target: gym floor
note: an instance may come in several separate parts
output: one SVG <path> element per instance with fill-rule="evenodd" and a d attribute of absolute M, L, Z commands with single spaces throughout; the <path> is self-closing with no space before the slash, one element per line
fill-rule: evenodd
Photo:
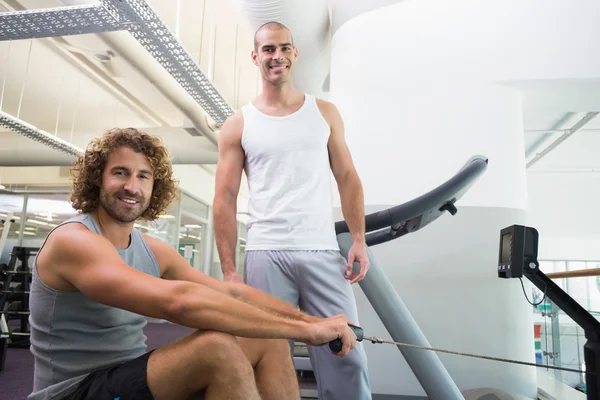
<path fill-rule="evenodd" d="M 0 399 L 26 399 L 32 388 L 34 361 L 29 349 L 8 348 L 4 371 L 0 372 Z M 173 341 L 192 332 L 193 329 L 165 323 L 149 323 L 144 330 L 147 337 L 147 345 L 149 350 L 157 348 Z M 404 397 L 380 395 L 374 395 L 372 400 L 390 400 L 394 399 L 411 400 L 422 400 L 422 397 Z"/>

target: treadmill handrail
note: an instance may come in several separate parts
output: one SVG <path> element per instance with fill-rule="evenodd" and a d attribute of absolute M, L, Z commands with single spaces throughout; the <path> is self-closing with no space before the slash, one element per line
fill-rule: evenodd
<path fill-rule="evenodd" d="M 471 158 L 455 175 L 448 180 L 432 190 L 414 199 L 402 204 L 383 210 L 365 216 L 365 232 L 378 231 L 382 229 L 403 223 L 431 211 L 438 209 L 444 204 L 449 202 L 453 203 L 464 194 L 487 168 L 488 163 L 488 159 L 483 156 L 476 155 Z M 344 233 L 349 231 L 347 224 L 344 220 L 335 223 L 336 234 Z M 373 232 L 373 237 L 378 236 L 377 242 L 381 244 L 382 232 Z M 396 237 L 392 235 L 387 239 L 390 240 Z"/>

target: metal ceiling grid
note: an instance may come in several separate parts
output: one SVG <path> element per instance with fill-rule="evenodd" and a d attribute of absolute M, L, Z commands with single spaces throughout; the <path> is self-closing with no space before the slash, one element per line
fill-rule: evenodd
<path fill-rule="evenodd" d="M 123 30 L 129 31 L 138 41 L 208 114 L 218 125 L 222 125 L 229 116 L 233 114 L 233 110 L 204 74 L 199 67 L 150 6 L 144 0 L 100 0 L 99 5 L 69 6 L 36 10 L 14 11 L 0 13 L 0 41 L 19 40 L 96 33 Z M 78 148 L 65 142 L 3 112 L 0 117 L 2 125 L 21 134 L 44 143 L 53 148 L 71 154 Z"/>
<path fill-rule="evenodd" d="M 4 112 L 0 111 L 0 127 L 4 127 L 31 139 L 44 144 L 49 147 L 67 154 L 75 156 L 79 156 L 84 150 L 68 142 L 35 127 Z"/>

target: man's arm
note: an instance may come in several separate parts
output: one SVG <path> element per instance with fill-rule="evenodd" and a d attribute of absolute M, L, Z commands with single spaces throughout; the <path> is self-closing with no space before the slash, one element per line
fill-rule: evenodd
<path fill-rule="evenodd" d="M 331 168 L 337 183 L 340 196 L 343 215 L 354 241 L 353 245 L 348 255 L 348 262 L 347 277 L 353 284 L 363 279 L 369 267 L 369 261 L 366 253 L 364 197 L 362 184 L 353 163 L 352 157 L 345 140 L 344 126 L 342 118 L 337 108 L 330 102 L 318 100 L 319 107 L 324 117 L 330 123 L 331 131 L 328 147 Z M 359 262 L 361 266 L 360 272 L 352 275 L 352 266 L 354 261 Z"/>
<path fill-rule="evenodd" d="M 235 264 L 235 253 L 237 238 L 237 221 L 236 217 L 237 207 L 237 201 L 245 157 L 241 144 L 241 139 L 243 128 L 243 115 L 239 112 L 226 120 L 219 134 L 219 160 L 217 166 L 215 182 L 215 194 L 213 204 L 213 216 L 215 237 L 221 265 L 225 280 L 241 282 L 242 281 L 236 271 Z"/>
<path fill-rule="evenodd" d="M 152 251 L 156 257 L 163 272 L 162 278 L 170 280 L 175 280 L 191 282 L 206 286 L 212 289 L 233 297 L 239 300 L 261 309 L 271 314 L 274 314 L 285 318 L 308 322 L 314 321 L 318 319 L 302 312 L 285 302 L 242 283 L 221 281 L 213 278 L 191 267 L 189 263 L 172 247 L 161 241 L 147 236 L 147 241 Z"/>
<path fill-rule="evenodd" d="M 130 267 L 124 263 L 109 241 L 78 224 L 68 224 L 57 229 L 50 235 L 43 250 L 38 256 L 38 267 L 51 272 L 62 280 L 69 283 L 94 301 L 150 317 L 168 320 L 177 324 L 198 329 L 225 332 L 238 336 L 254 338 L 282 338 L 322 344 L 339 337 L 349 338 L 345 323 L 341 318 L 327 320 L 323 319 L 311 324 L 270 314 L 208 286 L 190 282 L 172 281 L 156 278 Z"/>

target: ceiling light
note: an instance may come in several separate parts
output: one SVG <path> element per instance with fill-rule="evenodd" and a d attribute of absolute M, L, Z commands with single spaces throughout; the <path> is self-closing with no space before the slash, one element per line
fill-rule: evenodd
<path fill-rule="evenodd" d="M 73 156 L 78 156 L 83 153 L 84 150 L 56 136 L 50 134 L 30 124 L 2 111 L 0 111 L 0 126 L 8 128 L 8 129 L 45 145 L 54 149 Z"/>

